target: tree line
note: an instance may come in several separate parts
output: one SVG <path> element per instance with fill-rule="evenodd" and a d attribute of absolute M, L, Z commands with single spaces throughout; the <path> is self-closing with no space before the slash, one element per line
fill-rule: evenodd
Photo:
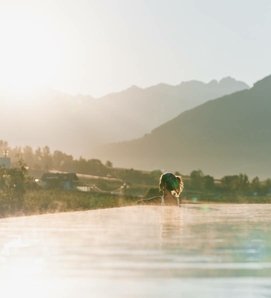
<path fill-rule="evenodd" d="M 101 176 L 106 176 L 120 179 L 129 184 L 140 184 L 157 186 L 159 178 L 162 173 L 159 169 L 149 172 L 131 169 L 124 169 L 114 168 L 112 162 L 108 161 L 103 164 L 99 159 L 86 159 L 81 157 L 75 160 L 72 155 L 69 155 L 58 150 L 52 152 L 48 146 L 43 147 L 39 147 L 35 150 L 29 146 L 11 148 L 7 142 L 0 140 L 0 149 L 8 151 L 8 156 L 10 156 L 14 167 L 16 163 L 16 156 L 20 156 L 27 167 L 36 170 L 44 171 L 54 170 L 66 172 L 72 172 L 90 175 Z M 262 181 L 256 176 L 250 181 L 246 174 L 232 175 L 225 176 L 218 180 L 209 175 L 205 175 L 201 170 L 194 170 L 188 175 L 183 177 L 185 184 L 185 190 L 198 191 L 206 191 L 232 193 L 247 195 L 255 194 L 260 195 L 265 195 L 271 192 L 271 179 L 267 179 Z M 180 174 L 178 171 L 174 174 Z"/>
<path fill-rule="evenodd" d="M 204 175 L 201 170 L 193 170 L 190 174 L 189 178 L 185 184 L 188 189 L 195 190 L 213 191 L 217 192 L 234 193 L 244 195 L 265 195 L 271 193 L 271 179 L 267 179 L 263 181 L 260 181 L 259 177 L 255 177 L 250 181 L 247 175 L 242 173 L 238 175 L 227 175 L 223 177 L 219 180 L 215 180 L 212 176 L 208 175 Z"/>
<path fill-rule="evenodd" d="M 8 155 L 12 161 L 12 166 L 16 166 L 16 156 L 21 156 L 28 168 L 39 171 L 46 172 L 51 170 L 55 170 L 61 172 L 71 172 L 89 175 L 117 178 L 131 184 L 139 184 L 156 185 L 159 178 L 162 173 L 161 171 L 146 172 L 133 169 L 126 169 L 114 168 L 111 161 L 107 161 L 103 163 L 98 159 L 86 159 L 81 157 L 78 159 L 74 159 L 73 156 L 58 150 L 52 152 L 48 146 L 42 147 L 44 148 L 39 147 L 35 150 L 29 146 L 11 148 L 8 143 L 0 140 L 0 149 L 8 151 Z"/>

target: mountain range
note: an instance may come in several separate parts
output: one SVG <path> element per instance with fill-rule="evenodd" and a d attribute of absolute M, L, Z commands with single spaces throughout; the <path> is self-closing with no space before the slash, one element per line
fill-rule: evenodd
<path fill-rule="evenodd" d="M 184 82 L 176 86 L 161 84 L 144 89 L 134 86 L 121 92 L 109 94 L 100 98 L 81 95 L 73 96 L 50 89 L 44 88 L 22 93 L 6 89 L 0 90 L 0 139 L 7 140 L 11 146 L 24 146 L 29 145 L 35 147 L 48 145 L 53 150 L 60 150 L 78 157 L 92 148 L 105 143 L 115 142 L 137 138 L 152 131 L 152 130 L 183 112 L 207 101 L 226 94 L 249 88 L 247 84 L 228 77 L 218 82 L 214 80 L 206 84 L 198 81 Z M 91 154 L 84 155 L 91 158 Z"/>
<path fill-rule="evenodd" d="M 88 153 L 97 158 L 111 160 L 115 166 L 149 170 L 160 169 L 164 171 L 178 171 L 183 174 L 189 174 L 192 170 L 201 169 L 204 173 L 220 177 L 229 174 L 245 173 L 250 176 L 271 177 L 271 101 L 271 75 L 254 84 L 253 88 L 227 95 L 208 101 L 182 113 L 178 116 L 141 137 L 133 140 L 100 146 Z"/>

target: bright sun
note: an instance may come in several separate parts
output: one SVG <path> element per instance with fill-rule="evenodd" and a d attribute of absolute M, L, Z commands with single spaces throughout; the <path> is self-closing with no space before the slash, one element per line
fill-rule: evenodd
<path fill-rule="evenodd" d="M 7 13 L 4 15 L 0 15 L 0 35 L 1 39 L 0 54 L 0 85 L 20 89 L 26 89 L 34 87 L 38 85 L 53 85 L 57 75 L 59 75 L 59 72 L 63 58 L 61 54 L 63 49 L 61 42 L 53 28 L 49 24 L 34 16 L 26 13 Z"/>

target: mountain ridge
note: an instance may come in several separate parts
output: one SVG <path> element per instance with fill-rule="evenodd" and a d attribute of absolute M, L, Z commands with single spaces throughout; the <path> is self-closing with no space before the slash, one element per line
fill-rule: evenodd
<path fill-rule="evenodd" d="M 6 140 L 13 146 L 23 146 L 28 145 L 35 147 L 48 145 L 54 150 L 61 150 L 77 157 L 84 154 L 89 148 L 102 144 L 136 138 L 149 132 L 153 129 L 173 118 L 183 111 L 215 97 L 216 95 L 234 92 L 249 86 L 232 79 L 232 85 L 225 88 L 218 84 L 215 88 L 204 83 L 199 84 L 203 87 L 198 88 L 198 84 L 191 83 L 183 83 L 174 87 L 169 85 L 155 86 L 143 89 L 136 86 L 131 87 L 121 92 L 109 94 L 100 98 L 96 98 L 86 95 L 73 96 L 53 89 L 44 88 L 31 93 L 5 92 L 0 95 L 0 105 L 2 113 L 0 120 L 0 138 Z"/>
<path fill-rule="evenodd" d="M 110 144 L 99 147 L 99 153 L 92 151 L 92 156 L 102 159 L 106 156 L 110 160 L 117 166 L 124 167 L 130 167 L 148 170 L 160 169 L 176 171 L 186 174 L 195 169 L 200 168 L 205 172 L 219 177 L 228 174 L 235 174 L 242 171 L 250 175 L 256 175 L 266 177 L 270 176 L 268 166 L 264 166 L 266 161 L 271 162 L 269 155 L 271 147 L 271 122 L 269 115 L 271 111 L 271 76 L 255 83 L 251 89 L 237 92 L 208 101 L 192 109 L 185 111 L 173 119 L 157 127 L 149 134 L 137 139 L 120 143 Z"/>

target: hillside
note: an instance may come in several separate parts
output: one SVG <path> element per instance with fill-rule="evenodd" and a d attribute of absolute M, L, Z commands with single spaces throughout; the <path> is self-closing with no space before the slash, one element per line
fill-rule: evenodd
<path fill-rule="evenodd" d="M 253 176 L 270 177 L 271 147 L 271 75 L 255 84 L 251 89 L 238 92 L 209 101 L 190 110 L 184 112 L 172 120 L 162 125 L 143 137 L 126 142 L 111 144 L 97 148 L 91 155 L 97 158 L 111 160 L 115 166 L 130 167 L 149 170 L 158 169 L 177 171 L 186 174 L 195 169 L 200 169 L 207 173 L 220 177 L 227 174 L 246 173 Z"/>
<path fill-rule="evenodd" d="M 78 95 L 74 96 L 48 89 L 37 89 L 31 92 L 18 93 L 13 90 L 0 90 L 0 106 L 1 110 L 0 127 L 0 138 L 8 141 L 11 145 L 30 146 L 34 147 L 47 145 L 51 148 L 61 150 L 77 156 L 81 155 L 89 148 L 102 144 L 135 138 L 149 132 L 156 127 L 172 119 L 183 111 L 215 97 L 234 92 L 248 87 L 245 83 L 237 81 L 231 78 L 224 78 L 220 82 L 212 81 L 207 84 L 196 81 L 186 82 L 176 86 L 162 84 L 144 89 L 139 88 L 135 86 L 121 92 L 112 94 L 96 99 L 90 96 Z"/>

